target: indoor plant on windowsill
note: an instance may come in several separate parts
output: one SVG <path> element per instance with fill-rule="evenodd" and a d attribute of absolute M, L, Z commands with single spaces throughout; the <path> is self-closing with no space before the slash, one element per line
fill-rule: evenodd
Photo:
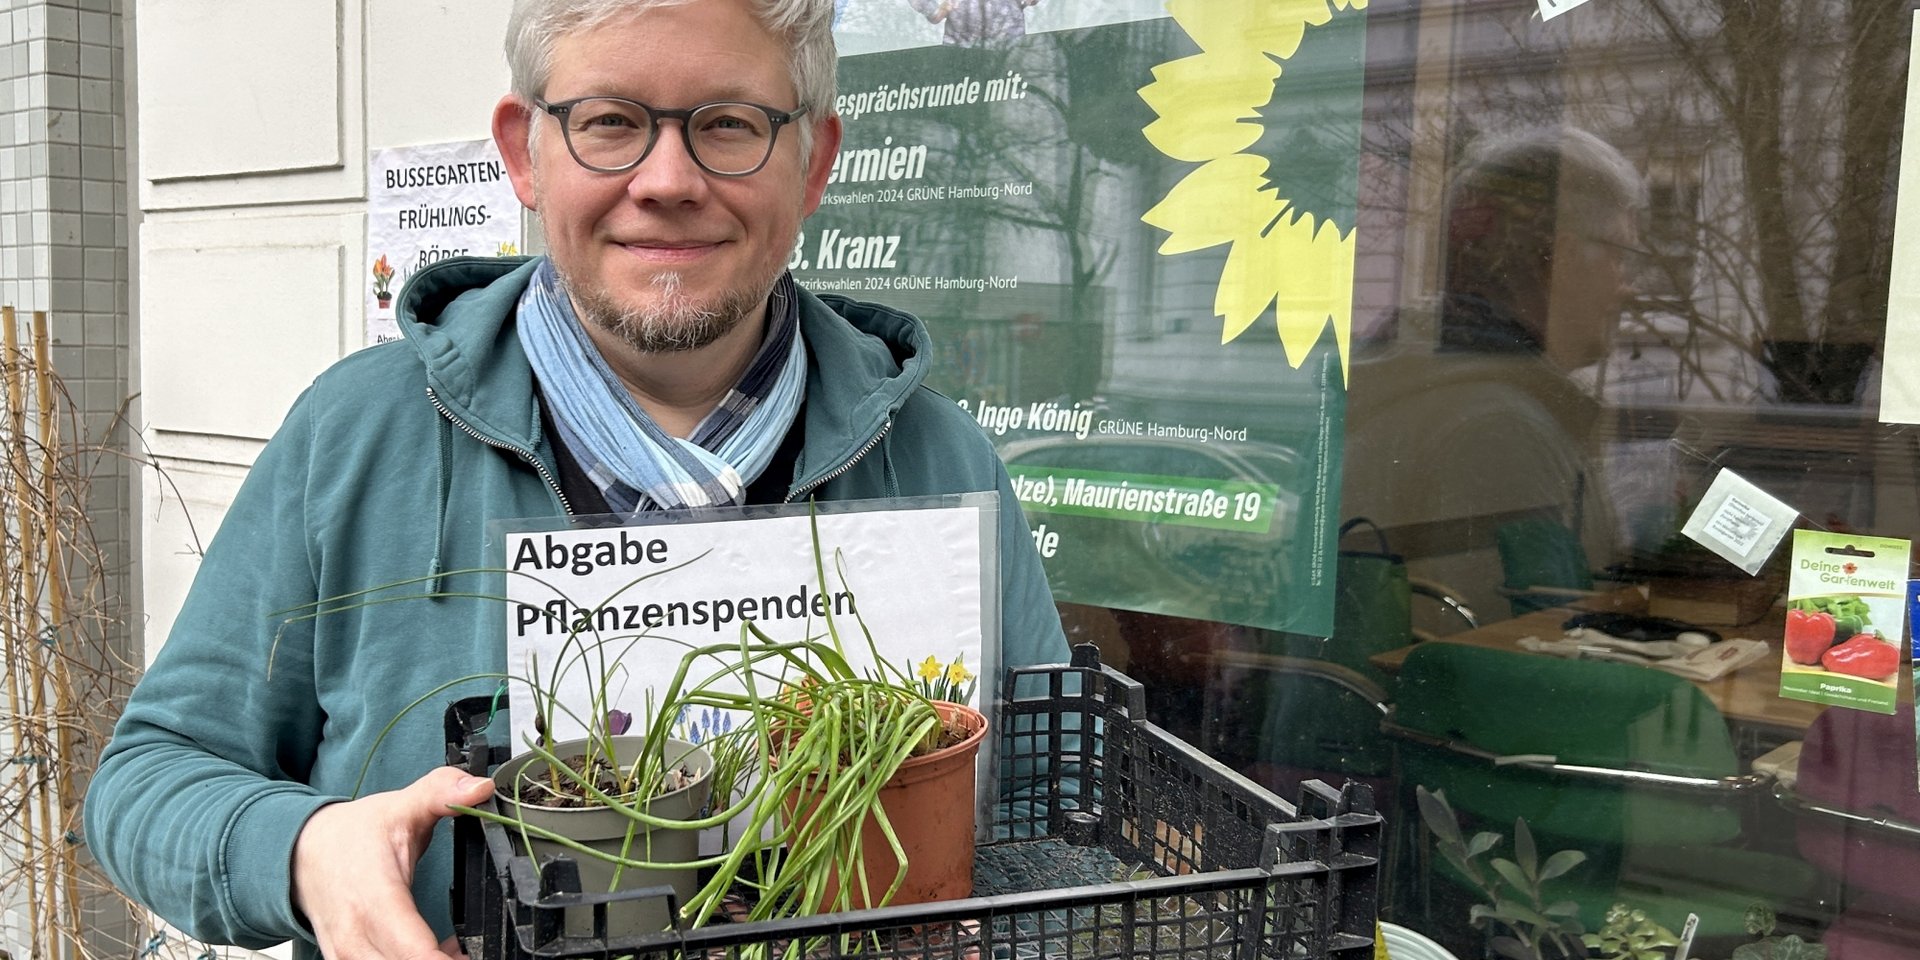
<path fill-rule="evenodd" d="M 1577 903 L 1569 900 L 1549 902 L 1547 884 L 1587 860 L 1584 853 L 1571 850 L 1557 851 L 1541 862 L 1530 830 L 1523 819 L 1515 821 L 1513 859 L 1488 857 L 1491 873 L 1483 871 L 1480 857 L 1493 851 L 1504 839 L 1488 830 L 1466 838 L 1444 793 L 1416 786 L 1416 801 L 1423 825 L 1435 840 L 1435 847 L 1449 865 L 1484 895 L 1488 902 L 1472 905 L 1469 915 L 1472 927 L 1490 931 L 1490 954 L 1503 960 L 1548 960 L 1549 952 L 1566 960 L 1579 960 L 1588 954 Z"/>

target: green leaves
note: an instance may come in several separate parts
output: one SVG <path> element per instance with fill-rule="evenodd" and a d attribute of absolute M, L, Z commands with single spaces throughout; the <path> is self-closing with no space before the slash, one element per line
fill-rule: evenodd
<path fill-rule="evenodd" d="M 1538 928 L 1558 928 L 1559 922 L 1528 906 L 1511 900 L 1499 900 L 1495 905 L 1491 916 L 1513 926 L 1523 924 Z"/>
<path fill-rule="evenodd" d="M 1774 960 L 1825 960 L 1828 952 L 1824 945 L 1806 942 L 1796 935 L 1789 935 L 1779 939 L 1775 945 Z"/>
<path fill-rule="evenodd" d="M 1573 850 L 1563 850 L 1551 855 L 1539 873 L 1538 880 L 1543 883 L 1561 876 L 1588 859 L 1584 852 Z"/>
<path fill-rule="evenodd" d="M 1672 931 L 1654 921 L 1642 910 L 1630 908 L 1625 903 L 1615 903 L 1607 912 L 1603 926 L 1598 933 L 1585 935 L 1581 939 L 1588 948 L 1599 953 L 1604 960 L 1664 960 L 1670 950 L 1678 945 L 1680 939 Z"/>
<path fill-rule="evenodd" d="M 1512 857 L 1487 857 L 1491 875 L 1480 870 L 1480 859 L 1496 849 L 1504 838 L 1492 831 L 1476 832 L 1467 840 L 1443 791 L 1429 791 L 1417 785 L 1416 798 L 1424 826 L 1432 836 L 1438 853 L 1482 893 L 1487 902 L 1470 906 L 1469 920 L 1476 928 L 1501 927 L 1518 936 L 1495 936 L 1488 942 L 1495 953 L 1511 960 L 1542 960 L 1544 948 L 1550 944 L 1564 958 L 1584 957 L 1576 940 L 1583 932 L 1577 903 L 1568 899 L 1547 903 L 1546 884 L 1587 861 L 1581 851 L 1565 850 L 1552 853 L 1542 864 L 1534 836 L 1524 819 L 1515 819 Z"/>
<path fill-rule="evenodd" d="M 1512 861 L 1501 858 L 1495 858 L 1491 862 L 1493 868 L 1513 889 L 1525 893 L 1537 893 L 1537 885 L 1525 873 L 1521 867 Z"/>
<path fill-rule="evenodd" d="M 1416 799 L 1424 824 L 1443 846 L 1461 846 L 1462 838 L 1453 813 L 1445 798 L 1444 791 L 1429 792 L 1424 786 L 1416 786 Z M 1484 852 L 1490 845 L 1478 851 Z"/>
<path fill-rule="evenodd" d="M 1537 867 L 1537 853 L 1534 839 L 1524 819 L 1516 818 L 1514 834 L 1517 863 L 1524 875 L 1524 882 L 1515 885 L 1527 889 L 1533 889 L 1537 893 L 1538 874 Z"/>
<path fill-rule="evenodd" d="M 1795 934 L 1782 937 L 1765 937 L 1758 941 L 1735 948 L 1732 954 L 1732 960 L 1826 960 L 1828 951 L 1824 945 L 1806 942 Z"/>

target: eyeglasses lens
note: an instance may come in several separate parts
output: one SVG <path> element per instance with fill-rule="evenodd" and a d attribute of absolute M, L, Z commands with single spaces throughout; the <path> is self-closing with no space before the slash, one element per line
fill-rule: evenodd
<path fill-rule="evenodd" d="M 725 102 L 702 105 L 686 121 L 686 133 L 696 161 L 716 174 L 742 174 L 761 166 L 771 151 L 775 128 L 766 112 L 755 105 Z M 639 104 L 617 99 L 586 99 L 572 105 L 563 124 L 569 143 L 580 161 L 591 167 L 612 170 L 631 167 L 645 154 L 654 135 L 654 121 Z"/>
<path fill-rule="evenodd" d="M 758 107 L 737 103 L 715 103 L 699 107 L 687 123 L 696 158 L 716 173 L 742 173 L 759 166 L 769 156 L 774 134 L 774 127 L 768 115 Z"/>

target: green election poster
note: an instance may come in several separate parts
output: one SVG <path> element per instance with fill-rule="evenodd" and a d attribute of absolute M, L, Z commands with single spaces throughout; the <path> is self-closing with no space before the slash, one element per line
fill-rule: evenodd
<path fill-rule="evenodd" d="M 981 423 L 1007 463 L 1058 600 L 1322 635 L 1329 633 L 1352 289 L 1365 25 L 1364 0 L 1086 0 L 848 0 L 842 7 L 839 111 L 846 131 L 820 211 L 807 221 L 788 265 L 812 291 L 892 305 L 923 318 L 933 338 L 933 385 Z"/>

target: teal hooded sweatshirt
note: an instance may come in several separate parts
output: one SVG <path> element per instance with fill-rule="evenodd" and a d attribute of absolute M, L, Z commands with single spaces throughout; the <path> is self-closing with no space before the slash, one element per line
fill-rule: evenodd
<path fill-rule="evenodd" d="M 210 545 L 168 640 L 131 697 L 87 793 L 84 841 L 117 885 L 179 928 L 202 940 L 258 948 L 294 939 L 297 957 L 318 954 L 290 899 L 290 859 L 298 831 L 316 808 L 356 795 L 403 787 L 445 760 L 439 703 L 493 691 L 496 680 L 474 680 L 405 715 L 360 774 L 379 731 L 412 701 L 451 679 L 505 669 L 501 613 L 496 601 L 458 598 L 406 599 L 289 622 L 284 611 L 370 587 L 501 563 L 486 547 L 489 521 L 566 513 L 550 439 L 543 435 L 534 382 L 513 324 L 516 303 L 533 269 L 530 261 L 462 258 L 431 265 L 411 279 L 398 304 L 404 339 L 355 352 L 322 374 L 305 391 L 259 456 Z M 981 428 L 953 403 L 923 385 L 931 344 L 921 323 L 897 310 L 802 292 L 800 315 L 808 356 L 804 438 L 787 499 L 845 500 L 999 490 L 1003 662 L 1009 666 L 1067 661 L 1061 625 L 1006 473 Z M 438 936 L 450 935 L 451 826 L 443 822 L 414 877 L 414 899 Z"/>

